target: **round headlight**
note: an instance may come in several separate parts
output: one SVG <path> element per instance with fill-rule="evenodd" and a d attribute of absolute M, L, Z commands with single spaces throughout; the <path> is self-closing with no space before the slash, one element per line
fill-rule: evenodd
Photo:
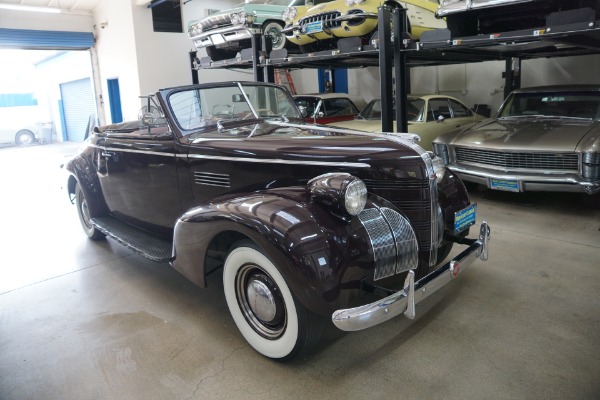
<path fill-rule="evenodd" d="M 235 25 L 240 24 L 240 22 L 239 15 L 236 13 L 232 14 L 230 16 L 231 23 Z"/>
<path fill-rule="evenodd" d="M 354 4 L 354 0 L 345 0 L 346 5 L 349 6 L 353 5 Z"/>
<path fill-rule="evenodd" d="M 347 173 L 336 172 L 338 173 L 330 173 L 319 176 L 309 181 L 307 187 L 311 194 L 312 199 L 326 206 L 336 213 L 345 214 L 353 216 L 359 214 L 365 207 L 367 200 L 367 190 L 366 186 L 362 180 Z"/>
<path fill-rule="evenodd" d="M 345 208 L 349 215 L 356 215 L 360 213 L 364 208 L 366 204 L 367 198 L 367 190 L 366 186 L 362 180 L 357 178 L 350 182 L 346 188 L 345 195 Z"/>
<path fill-rule="evenodd" d="M 295 7 L 290 7 L 285 10 L 283 14 L 283 19 L 286 20 L 291 20 L 296 17 L 297 13 L 297 11 Z"/>

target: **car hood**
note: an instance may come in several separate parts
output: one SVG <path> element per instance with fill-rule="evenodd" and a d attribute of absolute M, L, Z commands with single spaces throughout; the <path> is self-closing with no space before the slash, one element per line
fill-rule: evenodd
<path fill-rule="evenodd" d="M 189 136 L 191 154 L 199 150 L 204 154 L 213 154 L 226 157 L 263 158 L 319 163 L 359 163 L 370 164 L 375 160 L 389 160 L 395 162 L 399 159 L 405 158 L 417 160 L 421 158 L 418 146 L 397 136 L 388 136 L 363 132 L 331 133 L 331 127 L 283 123 L 270 123 L 269 122 L 222 131 L 217 135 L 208 132 Z M 231 137 L 222 137 L 225 132 L 232 133 Z"/>
<path fill-rule="evenodd" d="M 536 118 L 508 118 L 496 120 L 489 119 L 461 132 L 450 143 L 455 145 L 504 150 L 527 150 L 564 152 L 565 151 L 574 151 L 583 138 L 594 129 L 598 129 L 600 123 L 596 121 L 576 119 L 568 119 L 552 118 L 548 119 Z"/>

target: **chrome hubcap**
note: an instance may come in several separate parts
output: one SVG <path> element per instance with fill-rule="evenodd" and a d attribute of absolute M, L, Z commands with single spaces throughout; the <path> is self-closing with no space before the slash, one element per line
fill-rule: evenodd
<path fill-rule="evenodd" d="M 248 283 L 247 292 L 247 298 L 250 308 L 258 319 L 264 322 L 270 322 L 275 318 L 277 310 L 273 294 L 265 283 L 254 279 Z"/>
<path fill-rule="evenodd" d="M 268 339 L 277 339 L 284 333 L 287 321 L 285 307 L 285 303 L 278 287 L 271 277 L 263 270 L 259 266 L 252 264 L 248 264 L 241 267 L 236 278 L 236 295 L 240 309 L 250 326 L 260 335 Z"/>

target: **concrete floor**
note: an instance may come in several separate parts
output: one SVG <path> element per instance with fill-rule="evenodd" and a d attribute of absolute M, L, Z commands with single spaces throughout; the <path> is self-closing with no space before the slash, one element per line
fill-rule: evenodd
<path fill-rule="evenodd" d="M 90 242 L 81 231 L 74 206 L 68 202 L 59 165 L 78 147 L 72 144 L 0 148 L 0 399 L 307 399 L 600 399 L 600 211 L 583 208 L 577 196 L 561 194 L 522 195 L 476 191 L 471 198 L 479 203 L 478 220 L 488 220 L 493 228 L 489 263 L 478 262 L 455 281 L 417 307 L 417 320 L 397 319 L 365 331 L 348 334 L 329 332 L 317 353 L 291 364 L 274 363 L 256 353 L 240 336 L 227 310 L 218 276 L 211 278 L 208 289 L 198 289 L 167 265 L 150 262 L 111 241 Z"/>

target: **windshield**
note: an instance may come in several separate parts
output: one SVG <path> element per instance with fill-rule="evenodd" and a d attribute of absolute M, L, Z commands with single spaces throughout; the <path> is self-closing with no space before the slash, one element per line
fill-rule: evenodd
<path fill-rule="evenodd" d="M 419 98 L 409 98 L 407 106 L 407 121 L 411 122 L 422 121 L 424 117 L 424 111 L 425 101 Z M 359 119 L 376 120 L 381 120 L 381 101 L 378 99 L 371 101 L 359 115 L 357 118 Z M 395 106 L 394 108 L 394 120 L 395 118 Z"/>
<path fill-rule="evenodd" d="M 564 91 L 559 92 L 516 93 L 510 96 L 503 106 L 499 113 L 499 118 L 506 117 L 540 116 L 555 117 L 566 117 L 591 119 L 600 120 L 600 92 Z"/>
<path fill-rule="evenodd" d="M 244 3 L 249 4 L 268 4 L 272 5 L 289 6 L 304 5 L 304 0 L 248 0 Z"/>
<path fill-rule="evenodd" d="M 293 101 L 285 90 L 276 86 L 233 83 L 231 86 L 225 86 L 205 88 L 192 88 L 187 90 L 175 92 L 170 95 L 168 100 L 178 126 L 185 131 L 196 131 L 206 129 L 212 129 L 220 123 L 230 121 L 256 119 L 258 118 L 287 120 L 288 119 L 301 119 L 300 114 Z"/>

